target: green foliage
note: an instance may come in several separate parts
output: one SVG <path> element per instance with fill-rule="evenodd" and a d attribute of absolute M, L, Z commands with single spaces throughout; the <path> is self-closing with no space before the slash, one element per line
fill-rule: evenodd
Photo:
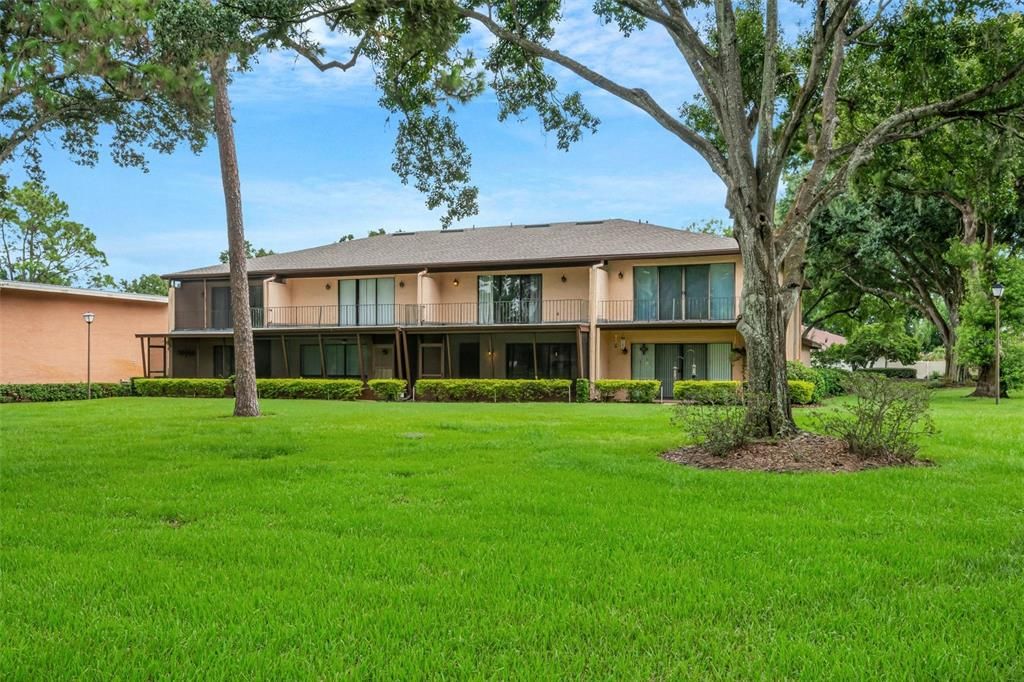
<path fill-rule="evenodd" d="M 261 398 L 339 400 L 351 401 L 359 399 L 363 392 L 363 384 L 361 380 L 355 379 L 279 379 L 264 378 L 255 380 L 258 394 Z"/>
<path fill-rule="evenodd" d="M 1016 344 L 1024 341 L 1024 261 L 1019 254 L 1004 246 L 997 245 L 986 254 L 977 248 L 970 256 L 971 262 L 976 264 L 976 273 L 968 278 L 968 295 L 961 312 L 960 334 L 957 343 L 957 353 L 962 363 L 975 368 L 991 366 L 994 362 L 995 336 L 995 305 L 991 293 L 992 286 L 997 280 L 1004 285 L 1005 289 L 1000 305 L 1003 347 L 1012 353 Z M 1006 364 L 1005 356 L 1002 362 Z"/>
<path fill-rule="evenodd" d="M 230 390 L 230 382 L 226 379 L 196 378 L 138 378 L 133 380 L 133 390 L 136 395 L 146 397 L 194 397 L 215 398 L 226 397 Z"/>
<path fill-rule="evenodd" d="M 721 381 L 682 380 L 674 382 L 673 391 L 674 399 L 702 404 L 723 405 L 740 403 L 741 382 L 735 381 Z"/>
<path fill-rule="evenodd" d="M 581 403 L 590 402 L 590 394 L 591 382 L 585 378 L 577 378 L 575 385 L 575 401 Z"/>
<path fill-rule="evenodd" d="M 803 405 L 811 404 L 814 400 L 815 394 L 815 384 L 809 381 L 793 380 L 787 381 L 790 397 L 792 403 Z"/>
<path fill-rule="evenodd" d="M 815 369 L 817 376 L 815 381 L 816 391 L 816 395 L 825 398 L 837 396 L 845 394 L 848 390 L 847 385 L 851 373 L 847 370 L 839 368 L 827 367 L 819 367 Z M 815 402 L 821 402 L 816 397 Z"/>
<path fill-rule="evenodd" d="M 566 379 L 514 380 L 512 379 L 419 379 L 415 385 L 415 395 L 418 400 L 445 402 L 532 402 L 541 401 L 549 402 L 569 401 L 573 381 Z"/>
<path fill-rule="evenodd" d="M 257 257 L 261 257 L 274 254 L 275 251 L 263 248 L 255 249 L 249 240 L 244 240 L 246 257 L 249 259 Z M 229 263 L 229 254 L 228 249 L 220 252 L 219 257 L 219 261 L 225 264 Z"/>
<path fill-rule="evenodd" d="M 88 284 L 100 274 L 100 268 L 107 265 L 106 255 L 96 247 L 96 235 L 82 224 L 69 220 L 68 206 L 58 196 L 39 183 L 29 181 L 6 192 L 0 192 L 0 268 L 5 279 L 67 286 Z"/>
<path fill-rule="evenodd" d="M 811 383 L 815 386 L 812 403 L 820 403 L 830 397 L 838 396 L 845 392 L 845 383 L 850 374 L 849 371 L 837 368 L 825 367 L 809 367 L 797 361 L 787 361 L 787 376 L 790 381 L 797 380 Z"/>
<path fill-rule="evenodd" d="M 855 369 L 870 367 L 877 361 L 882 359 L 911 365 L 919 359 L 920 351 L 919 341 L 909 334 L 902 327 L 895 323 L 870 323 L 861 325 L 856 328 L 846 344 L 837 344 L 816 353 L 816 361 L 825 365 L 841 362 L 845 362 Z"/>
<path fill-rule="evenodd" d="M 387 401 L 398 401 L 408 385 L 408 382 L 403 379 L 371 379 L 367 383 L 374 395 L 375 399 Z"/>
<path fill-rule="evenodd" d="M 873 368 L 857 370 L 858 373 L 869 373 L 881 375 L 891 379 L 916 379 L 917 374 L 916 369 L 911 367 L 907 368 L 897 368 L 881 367 L 879 368 Z"/>
<path fill-rule="evenodd" d="M 157 274 L 145 274 L 131 280 L 121 279 L 116 287 L 121 291 L 127 293 L 168 296 L 168 283 Z"/>
<path fill-rule="evenodd" d="M 51 383 L 49 384 L 0 384 L 0 402 L 45 402 L 75 400 L 86 400 L 88 392 L 86 383 Z M 91 389 L 93 398 L 103 398 L 127 396 L 131 395 L 131 385 L 118 383 L 93 383 Z"/>
<path fill-rule="evenodd" d="M 647 403 L 654 402 L 661 392 L 661 382 L 657 380 L 614 380 L 606 379 L 593 382 L 600 400 L 606 402 L 617 400 L 621 396 L 625 396 L 630 403 Z"/>
<path fill-rule="evenodd" d="M 714 380 L 685 380 L 675 382 L 673 389 L 673 395 L 678 400 L 700 404 L 720 405 L 737 404 L 743 403 L 744 383 L 736 381 Z M 791 402 L 798 404 L 811 404 L 814 400 L 815 384 L 807 381 L 789 380 L 788 384 Z"/>
<path fill-rule="evenodd" d="M 855 399 L 842 404 L 840 408 L 815 415 L 813 422 L 820 431 L 841 438 L 852 452 L 863 457 L 881 457 L 907 461 L 912 460 L 918 449 L 918 440 L 921 436 L 934 434 L 935 429 L 929 413 L 930 394 L 928 388 L 916 383 L 893 381 L 875 373 L 863 372 L 852 375 L 850 386 Z"/>
<path fill-rule="evenodd" d="M 673 424 L 679 426 L 687 439 L 716 456 L 724 456 L 750 441 L 746 406 L 733 401 L 724 404 L 702 403 L 681 403 L 676 405 L 673 417 Z"/>
<path fill-rule="evenodd" d="M 181 140 L 198 152 L 211 128 L 211 94 L 199 65 L 172 64 L 153 40 L 154 11 L 161 3 L 156 0 L 4 0 L 0 8 L 0 164 L 21 153 L 32 176 L 41 177 L 39 142 L 44 135 L 58 141 L 77 163 L 92 165 L 98 160 L 98 137 L 108 138 L 112 159 L 120 165 L 145 167 L 144 149 L 171 153 Z"/>

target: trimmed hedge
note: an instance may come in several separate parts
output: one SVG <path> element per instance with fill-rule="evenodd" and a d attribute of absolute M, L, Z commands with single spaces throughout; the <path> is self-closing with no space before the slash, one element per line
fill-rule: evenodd
<path fill-rule="evenodd" d="M 673 389 L 673 395 L 676 400 L 690 401 L 701 404 L 738 404 L 741 382 L 728 380 L 683 380 L 674 382 Z"/>
<path fill-rule="evenodd" d="M 367 382 L 370 389 L 371 389 L 376 400 L 391 401 L 396 401 L 400 399 L 402 394 L 407 389 L 407 381 L 403 379 L 372 379 Z"/>
<path fill-rule="evenodd" d="M 658 396 L 661 389 L 661 381 L 657 380 L 596 380 L 594 384 L 600 399 L 605 402 L 615 400 L 623 391 L 630 403 L 652 403 Z"/>
<path fill-rule="evenodd" d="M 787 361 L 787 376 L 789 380 L 805 381 L 815 384 L 815 389 L 812 402 L 817 403 L 823 402 L 827 398 L 844 394 L 849 381 L 850 372 L 844 369 L 827 367 L 810 367 L 796 361 Z"/>
<path fill-rule="evenodd" d="M 803 405 L 811 404 L 814 400 L 816 387 L 814 383 L 808 381 L 790 380 L 788 382 L 791 403 Z"/>
<path fill-rule="evenodd" d="M 703 404 L 738 404 L 740 400 L 740 394 L 743 384 L 737 381 L 686 380 L 674 382 L 673 394 L 676 399 Z M 791 380 L 787 382 L 789 387 L 791 402 L 798 404 L 810 404 L 813 400 L 815 386 L 812 382 Z"/>
<path fill-rule="evenodd" d="M 0 402 L 44 402 L 78 400 L 86 400 L 88 391 L 86 383 L 47 383 L 43 384 L 0 384 Z M 131 385 L 118 383 L 92 383 L 92 398 L 121 397 L 131 395 Z"/>
<path fill-rule="evenodd" d="M 577 378 L 575 386 L 575 401 L 581 403 L 590 402 L 590 389 L 591 385 L 589 380 L 585 378 Z"/>
<path fill-rule="evenodd" d="M 524 380 L 508 379 L 420 379 L 416 384 L 416 398 L 422 400 L 444 402 L 550 402 L 569 401 L 573 381 L 566 379 Z"/>
<path fill-rule="evenodd" d="M 359 399 L 363 392 L 363 384 L 361 380 L 355 379 L 257 379 L 257 390 L 260 398 L 301 399 L 345 400 L 351 401 Z"/>
<path fill-rule="evenodd" d="M 915 368 L 884 368 L 868 368 L 856 370 L 859 372 L 863 372 L 880 374 L 892 379 L 917 379 L 917 372 Z"/>
<path fill-rule="evenodd" d="M 226 379 L 202 378 L 161 378 L 155 379 L 139 378 L 132 381 L 136 395 L 147 397 L 204 397 L 217 398 L 229 396 L 231 385 L 230 381 Z"/>

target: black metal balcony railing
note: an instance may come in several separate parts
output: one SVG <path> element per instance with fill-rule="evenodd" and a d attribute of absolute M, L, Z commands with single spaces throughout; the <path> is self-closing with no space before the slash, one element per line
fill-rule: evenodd
<path fill-rule="evenodd" d="M 656 300 L 606 300 L 600 302 L 598 313 L 598 322 L 644 322 L 667 321 L 731 321 L 736 319 L 736 297 L 703 297 L 683 297 L 667 302 Z"/>
<path fill-rule="evenodd" d="M 588 301 L 579 299 L 561 300 L 533 300 L 503 301 L 481 304 L 475 302 L 424 304 L 315 305 L 254 307 L 250 309 L 253 327 L 258 329 L 300 327 L 324 328 L 339 327 L 405 326 L 414 327 L 441 326 L 469 326 L 585 323 L 589 321 Z M 185 310 L 178 310 L 176 329 L 230 329 L 230 317 L 226 315 L 210 316 L 210 323 L 202 324 L 203 313 L 185 315 Z"/>

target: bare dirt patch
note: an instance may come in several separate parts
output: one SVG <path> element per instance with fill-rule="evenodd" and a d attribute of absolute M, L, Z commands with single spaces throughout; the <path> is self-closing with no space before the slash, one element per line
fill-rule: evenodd
<path fill-rule="evenodd" d="M 915 459 L 909 462 L 893 458 L 863 458 L 849 451 L 844 443 L 836 438 L 810 433 L 802 433 L 795 438 L 778 442 L 757 442 L 748 444 L 724 456 L 714 455 L 697 446 L 690 446 L 663 453 L 662 458 L 675 463 L 708 469 L 750 470 L 772 472 L 849 472 L 897 466 L 932 466 L 932 461 L 924 459 Z"/>

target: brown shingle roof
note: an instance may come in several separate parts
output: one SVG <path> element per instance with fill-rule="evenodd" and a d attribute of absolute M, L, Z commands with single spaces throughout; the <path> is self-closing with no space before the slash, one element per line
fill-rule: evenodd
<path fill-rule="evenodd" d="M 599 260 L 617 258 L 739 253 L 735 239 L 619 219 L 609 220 L 442 230 L 400 233 L 371 237 L 250 259 L 247 264 L 249 273 L 255 275 L 399 271 L 426 268 L 450 268 Z M 227 264 L 218 265 L 172 273 L 164 276 L 171 279 L 221 275 L 229 273 Z"/>

